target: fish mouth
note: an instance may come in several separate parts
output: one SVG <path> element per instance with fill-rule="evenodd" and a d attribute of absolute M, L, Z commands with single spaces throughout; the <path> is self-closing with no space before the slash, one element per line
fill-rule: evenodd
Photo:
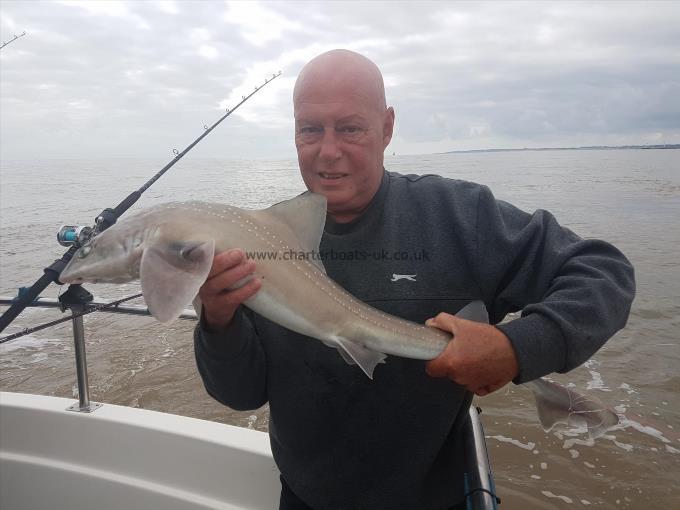
<path fill-rule="evenodd" d="M 77 277 L 72 275 L 69 271 L 65 270 L 59 276 L 59 282 L 67 284 L 81 284 L 86 281 L 81 277 Z"/>

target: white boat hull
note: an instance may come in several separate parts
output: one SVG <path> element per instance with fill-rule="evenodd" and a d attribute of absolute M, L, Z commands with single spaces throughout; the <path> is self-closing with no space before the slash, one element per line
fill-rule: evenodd
<path fill-rule="evenodd" d="M 180 416 L 107 404 L 91 413 L 67 411 L 73 400 L 45 396 L 0 392 L 0 507 L 4 510 L 106 509 L 136 508 L 148 510 L 239 509 L 277 509 L 280 491 L 279 474 L 273 461 L 266 433 Z"/>

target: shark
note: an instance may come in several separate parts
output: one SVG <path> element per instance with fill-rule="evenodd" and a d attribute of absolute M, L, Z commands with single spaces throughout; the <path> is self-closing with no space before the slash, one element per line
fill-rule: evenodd
<path fill-rule="evenodd" d="M 260 315 L 298 333 L 314 338 L 337 350 L 347 363 L 357 365 L 372 379 L 376 365 L 384 363 L 387 355 L 426 360 L 436 358 L 453 338 L 447 332 L 387 314 L 359 300 L 327 276 L 321 261 L 313 257 L 290 255 L 317 253 L 326 220 L 326 198 L 322 195 L 307 192 L 294 198 L 261 210 L 244 209 L 222 204 L 193 201 L 165 203 L 143 210 L 120 221 L 82 245 L 58 278 L 64 283 L 124 283 L 139 279 L 144 297 L 151 314 L 161 322 L 174 321 L 192 302 L 199 316 L 201 306 L 198 291 L 207 278 L 215 254 L 233 248 L 241 248 L 248 254 L 258 254 L 255 274 L 237 283 L 234 288 L 244 285 L 250 278 L 259 277 L 262 283 L 260 290 L 243 304 Z M 618 423 L 618 415 L 591 396 L 585 396 L 549 380 L 542 378 L 525 384 L 533 391 L 541 424 L 547 432 L 559 425 L 586 427 L 590 437 L 597 437 Z M 474 300 L 457 313 L 457 317 L 480 322 L 489 322 L 484 302 Z"/>

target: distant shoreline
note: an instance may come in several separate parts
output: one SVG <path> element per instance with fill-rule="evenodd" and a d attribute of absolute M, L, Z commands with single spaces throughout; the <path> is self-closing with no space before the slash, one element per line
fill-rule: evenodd
<path fill-rule="evenodd" d="M 556 147 L 534 148 L 480 149 L 460 150 L 446 151 L 439 154 L 465 153 L 496 152 L 538 151 L 556 151 L 579 150 L 612 150 L 635 149 L 680 149 L 680 144 L 662 144 L 660 145 L 636 145 L 614 146 L 592 146 L 570 147 Z"/>

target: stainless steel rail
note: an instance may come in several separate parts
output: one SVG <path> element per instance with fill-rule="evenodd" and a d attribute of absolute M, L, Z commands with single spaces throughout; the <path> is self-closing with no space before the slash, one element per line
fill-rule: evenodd
<path fill-rule="evenodd" d="M 496 495 L 492 472 L 490 467 L 483 428 L 479 416 L 481 409 L 471 406 L 469 410 L 469 421 L 463 431 L 465 446 L 465 486 L 466 496 L 465 500 L 468 510 L 497 510 L 500 502 Z"/>
<path fill-rule="evenodd" d="M 78 392 L 79 401 L 68 407 L 66 410 L 89 413 L 103 405 L 90 401 L 85 342 L 85 335 L 84 324 L 82 316 L 72 318 Z M 131 305 L 117 305 L 97 310 L 100 312 L 117 313 L 146 316 L 151 315 L 147 307 Z M 56 308 L 64 310 L 64 304 L 55 299 L 45 298 L 38 298 L 28 305 L 29 307 Z M 91 301 L 85 304 L 69 305 L 69 309 L 75 314 L 87 311 L 106 304 L 106 302 Z M 185 310 L 179 318 L 196 320 L 197 316 L 193 311 Z M 0 305 L 11 305 L 15 302 L 15 298 L 0 297 Z"/>
<path fill-rule="evenodd" d="M 89 382 L 87 370 L 84 324 L 82 316 L 72 318 L 76 366 L 77 378 L 79 402 L 68 407 L 67 410 L 81 412 L 85 412 L 89 413 L 97 409 L 101 404 L 90 401 L 89 390 Z M 71 310 L 76 314 L 85 310 L 82 304 L 77 306 L 71 306 Z"/>
<path fill-rule="evenodd" d="M 120 305 L 103 309 L 98 311 L 108 313 L 117 313 L 133 315 L 149 316 L 151 315 L 147 307 L 139 305 Z M 31 307 L 52 308 L 60 308 L 63 306 L 57 299 L 45 298 L 40 297 L 27 306 Z M 180 315 L 179 319 L 192 320 L 197 320 L 195 312 L 187 309 Z M 95 300 L 85 305 L 84 309 L 87 310 L 106 304 L 106 301 L 97 301 Z M 8 306 L 12 304 L 15 298 L 4 296 L 0 296 L 0 305 Z"/>

